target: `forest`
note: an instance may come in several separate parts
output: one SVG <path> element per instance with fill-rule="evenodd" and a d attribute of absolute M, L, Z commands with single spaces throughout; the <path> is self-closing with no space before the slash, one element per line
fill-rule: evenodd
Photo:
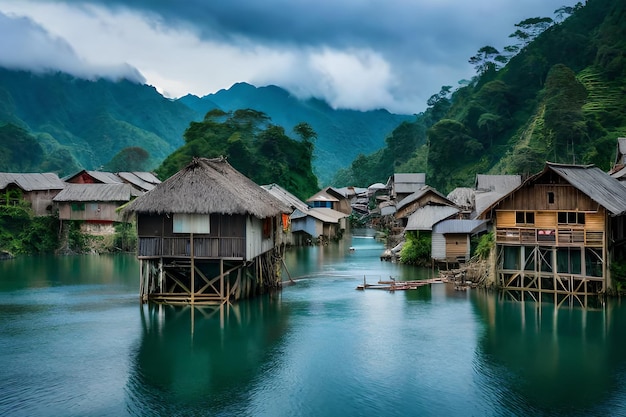
<path fill-rule="evenodd" d="M 590 0 L 584 4 L 556 9 L 554 18 L 540 17 L 526 19 L 515 25 L 509 38 L 511 43 L 500 49 L 487 45 L 467 60 L 476 68 L 476 75 L 470 80 L 460 81 L 458 87 L 444 86 L 428 100 L 428 107 L 412 121 L 403 123 L 388 136 L 384 148 L 370 155 L 359 155 L 349 167 L 338 172 L 333 181 L 337 186 L 383 182 L 394 172 L 426 172 L 428 184 L 446 193 L 459 186 L 472 186 L 476 174 L 535 174 L 548 161 L 562 163 L 593 164 L 607 171 L 614 161 L 617 138 L 626 135 L 626 3 L 607 0 Z"/>

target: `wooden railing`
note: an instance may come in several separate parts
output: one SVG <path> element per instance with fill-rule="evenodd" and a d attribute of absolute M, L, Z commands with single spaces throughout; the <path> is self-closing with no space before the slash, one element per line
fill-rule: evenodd
<path fill-rule="evenodd" d="M 583 229 L 563 228 L 552 229 L 538 228 L 499 228 L 496 232 L 496 243 L 505 243 L 526 244 L 530 245 L 535 244 L 550 246 L 558 245 L 561 246 L 578 246 L 582 245 L 589 246 L 603 246 L 604 242 L 604 232 L 600 231 L 587 231 Z"/>
<path fill-rule="evenodd" d="M 191 242 L 189 237 L 138 237 L 138 257 L 191 257 Z M 193 242 L 193 255 L 197 258 L 245 258 L 245 238 L 236 238 L 224 237 L 218 238 L 194 237 Z"/>

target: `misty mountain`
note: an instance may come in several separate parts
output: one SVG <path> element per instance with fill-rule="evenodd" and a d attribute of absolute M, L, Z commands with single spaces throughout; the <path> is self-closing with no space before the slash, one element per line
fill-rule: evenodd
<path fill-rule="evenodd" d="M 154 169 L 169 155 L 183 145 L 183 134 L 192 121 L 200 121 L 208 111 L 217 108 L 228 111 L 244 108 L 251 108 L 266 113 L 274 124 L 283 126 L 289 135 L 293 126 L 300 122 L 308 122 L 317 133 L 314 154 L 314 169 L 322 183 L 330 179 L 338 169 L 348 166 L 357 155 L 370 153 L 384 146 L 385 138 L 400 122 L 412 118 L 404 115 L 395 115 L 383 110 L 366 112 L 332 109 L 322 99 L 299 100 L 285 90 L 275 86 L 257 88 L 251 85 L 242 83 L 201 98 L 189 95 L 174 101 L 163 97 L 155 88 L 125 80 L 116 81 L 79 79 L 63 73 L 37 74 L 0 68 L 0 171 L 52 171 L 65 175 L 80 169 L 97 169 L 104 166 L 121 151 L 130 147 L 143 148 L 149 153 L 149 162 L 145 169 Z M 25 155 L 20 151 L 27 148 L 36 150 Z"/>

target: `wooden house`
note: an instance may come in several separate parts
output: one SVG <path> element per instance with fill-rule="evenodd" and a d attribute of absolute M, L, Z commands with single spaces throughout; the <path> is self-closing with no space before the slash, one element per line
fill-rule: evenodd
<path fill-rule="evenodd" d="M 129 184 L 134 197 L 138 196 L 155 187 L 161 181 L 155 175 L 149 172 L 120 172 L 116 173 L 100 171 L 82 170 L 74 174 L 64 178 L 65 183 L 80 184 Z"/>
<path fill-rule="evenodd" d="M 455 204 L 432 187 L 428 186 L 423 186 L 420 190 L 416 191 L 397 203 L 395 215 L 397 219 L 403 220 L 403 225 L 406 226 L 408 217 L 421 207 L 428 205 L 455 206 Z"/>
<path fill-rule="evenodd" d="M 314 208 L 309 206 L 283 188 L 275 184 L 261 186 L 285 204 L 291 207 L 293 211 L 288 217 L 288 223 L 289 227 L 284 228 L 286 234 L 285 238 L 287 244 L 302 245 L 317 243 L 323 243 L 333 239 L 340 238 L 348 227 L 347 214 L 330 208 Z"/>
<path fill-rule="evenodd" d="M 548 295 L 561 302 L 563 295 L 585 296 L 605 293 L 612 288 L 610 265 L 613 261 L 625 261 L 626 215 L 626 187 L 596 167 L 547 163 L 543 171 L 529 178 L 516 189 L 496 202 L 484 212 L 484 218 L 492 218 L 496 241 L 495 276 L 496 284 L 517 299 L 527 297 L 538 300 Z"/>
<path fill-rule="evenodd" d="M 44 216 L 53 214 L 53 198 L 66 186 L 55 173 L 0 173 L 0 205 L 18 205 L 26 202 L 32 210 L 35 216 Z"/>
<path fill-rule="evenodd" d="M 63 190 L 54 197 L 53 201 L 58 211 L 59 218 L 62 222 L 67 221 L 81 221 L 81 228 L 83 232 L 91 234 L 101 234 L 106 235 L 115 233 L 114 224 L 125 221 L 117 210 L 123 205 L 129 202 L 133 195 L 131 186 L 123 183 L 105 184 L 78 184 L 68 183 Z"/>
<path fill-rule="evenodd" d="M 432 257 L 435 262 L 448 264 L 452 264 L 464 262 L 470 259 L 471 253 L 471 237 L 487 231 L 487 220 L 454 219 L 444 220 L 434 225 L 432 230 L 431 251 Z"/>
<path fill-rule="evenodd" d="M 474 210 L 470 215 L 471 219 L 479 218 L 483 212 L 495 202 L 521 185 L 522 180 L 520 175 L 493 175 L 477 174 L 475 184 L 473 202 L 474 200 Z"/>
<path fill-rule="evenodd" d="M 348 197 L 332 187 L 327 187 L 312 196 L 306 200 L 310 207 L 317 208 L 326 208 L 335 210 L 349 215 L 352 211 L 351 203 Z"/>
<path fill-rule="evenodd" d="M 138 241 L 138 255 L 141 273 L 141 299 L 169 303 L 187 303 L 220 304 L 255 295 L 280 286 L 283 239 L 282 215 L 290 213 L 292 209 L 237 171 L 223 158 L 208 159 L 195 157 L 186 167 L 148 192 L 131 202 L 123 212 L 136 214 Z"/>
<path fill-rule="evenodd" d="M 414 213 L 409 216 L 406 227 L 404 228 L 405 232 L 416 231 L 431 232 L 434 225 L 443 220 L 454 218 L 457 216 L 460 210 L 454 206 L 427 205 L 417 209 Z"/>
<path fill-rule="evenodd" d="M 425 173 L 396 173 L 389 177 L 386 187 L 389 191 L 389 195 L 392 200 L 399 202 L 411 194 L 418 191 L 426 185 L 426 178 Z"/>

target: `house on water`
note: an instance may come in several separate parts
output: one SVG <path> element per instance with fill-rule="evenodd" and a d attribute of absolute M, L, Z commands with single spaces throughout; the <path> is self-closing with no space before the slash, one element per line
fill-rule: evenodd
<path fill-rule="evenodd" d="M 529 299 L 540 300 L 546 298 L 561 303 L 565 298 L 573 296 L 583 300 L 585 296 L 605 293 L 614 288 L 610 269 L 613 263 L 626 264 L 626 188 L 618 181 L 595 166 L 566 165 L 547 163 L 543 171 L 529 178 L 517 188 L 494 203 L 480 214 L 480 218 L 490 218 L 493 222 L 496 246 L 495 273 L 495 283 L 514 299 Z"/>
<path fill-rule="evenodd" d="M 233 168 L 224 158 L 209 159 L 196 157 L 189 165 L 129 204 L 123 211 L 136 214 L 141 279 L 140 294 L 142 300 L 175 304 L 221 304 L 256 295 L 280 287 L 283 249 L 282 215 L 292 212 L 289 207 Z"/>

